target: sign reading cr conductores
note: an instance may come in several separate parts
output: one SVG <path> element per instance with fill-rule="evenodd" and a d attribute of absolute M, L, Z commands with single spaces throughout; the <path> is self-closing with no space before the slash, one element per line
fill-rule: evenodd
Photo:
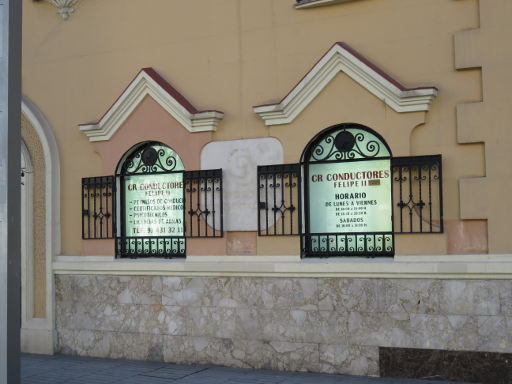
<path fill-rule="evenodd" d="M 391 161 L 392 154 L 388 145 L 379 134 L 367 127 L 352 123 L 335 125 L 323 131 L 312 140 L 304 152 L 305 197 L 305 207 L 306 211 L 302 241 L 302 254 L 307 257 L 346 256 L 388 256 L 394 254 L 394 242 L 392 216 L 393 211 L 391 192 L 392 188 Z"/>
<path fill-rule="evenodd" d="M 390 160 L 368 160 L 362 161 L 309 164 L 309 189 L 310 229 L 311 233 L 362 232 L 392 232 L 392 209 L 390 195 L 391 185 Z"/>
<path fill-rule="evenodd" d="M 157 174 L 126 176 L 124 186 L 125 232 L 127 236 L 136 237 L 167 236 L 172 237 L 184 235 L 183 173 Z"/>

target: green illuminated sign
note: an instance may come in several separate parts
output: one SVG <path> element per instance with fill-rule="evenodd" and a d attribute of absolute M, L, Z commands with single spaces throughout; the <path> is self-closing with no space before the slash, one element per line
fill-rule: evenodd
<path fill-rule="evenodd" d="M 311 233 L 368 232 L 392 232 L 392 221 L 390 159 L 332 163 L 313 163 L 309 165 L 309 193 L 310 229 Z"/>
<path fill-rule="evenodd" d="M 305 197 L 305 229 L 303 239 L 303 253 L 306 257 L 345 256 L 385 256 L 394 254 L 394 242 L 392 216 L 393 212 L 392 199 L 391 150 L 380 135 L 369 128 L 357 124 L 347 123 L 328 128 L 315 137 L 304 153 Z"/>
<path fill-rule="evenodd" d="M 152 237 L 156 236 L 163 237 L 169 237 L 184 236 L 183 173 L 177 173 L 140 175 L 125 176 L 124 181 L 124 194 L 125 234 L 129 237 Z"/>

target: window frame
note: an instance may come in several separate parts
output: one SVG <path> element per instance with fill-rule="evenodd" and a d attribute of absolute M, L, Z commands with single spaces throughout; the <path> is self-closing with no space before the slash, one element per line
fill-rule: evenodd
<path fill-rule="evenodd" d="M 118 222 L 116 234 L 115 252 L 116 258 L 136 258 L 159 257 L 170 258 L 186 256 L 185 203 L 185 195 L 184 176 L 185 168 L 180 156 L 173 148 L 166 144 L 158 141 L 147 141 L 136 144 L 123 155 L 116 168 L 116 175 L 117 195 L 119 203 L 117 214 Z M 181 214 L 182 218 L 182 235 L 174 236 L 126 236 L 126 202 L 125 189 L 126 177 L 132 177 L 158 175 L 172 175 L 181 174 L 182 190 L 181 196 L 183 206 Z M 131 172 L 128 166 L 134 157 L 139 161 L 134 172 Z M 164 164 L 160 161 L 160 156 L 164 154 L 167 149 L 170 153 Z M 156 150 L 157 146 L 165 148 L 161 154 L 162 149 Z M 144 159 L 145 153 L 149 153 L 148 159 Z M 142 246 L 142 252 L 138 252 L 138 246 Z M 171 158 L 171 166 L 167 163 Z M 131 251 L 133 243 L 135 249 Z M 150 147 L 154 151 L 149 151 Z M 169 168 L 164 167 L 168 164 Z"/>
<path fill-rule="evenodd" d="M 116 175 L 82 178 L 82 240 L 91 240 L 114 239 L 115 243 L 115 258 L 134 258 L 159 257 L 170 258 L 186 256 L 187 239 L 194 238 L 224 238 L 223 199 L 223 174 L 222 169 L 207 169 L 186 171 L 179 155 L 173 148 L 164 143 L 156 141 L 144 141 L 133 146 L 123 154 L 116 167 Z M 183 236 L 127 236 L 125 211 L 124 206 L 126 201 L 125 192 L 126 177 L 145 175 L 162 175 L 178 173 L 182 175 L 182 199 L 183 205 L 182 220 Z M 142 153 L 144 149 L 152 146 L 164 146 L 177 158 L 176 163 L 180 169 L 174 168 L 157 172 L 148 169 L 135 173 L 127 173 L 123 171 L 123 167 L 133 154 Z M 164 244 L 164 252 L 142 253 L 134 252 L 127 254 L 123 239 L 130 239 L 150 242 L 156 239 Z M 101 209 L 104 200 L 104 205 L 111 208 L 106 223 L 108 227 L 104 235 L 90 230 L 90 223 L 97 220 L 101 221 L 105 219 Z M 182 240 L 182 246 L 178 245 L 178 252 L 165 252 L 167 248 L 173 250 L 173 245 L 165 242 Z"/>
<path fill-rule="evenodd" d="M 393 157 L 389 148 L 391 168 L 392 230 L 393 236 L 400 234 L 444 234 L 442 162 L 442 155 L 407 156 Z M 266 165 L 258 166 L 257 180 L 258 198 L 258 236 L 297 236 L 301 237 L 306 232 L 304 217 L 307 213 L 305 206 L 307 200 L 305 182 L 307 175 L 304 165 L 304 159 L 309 147 L 326 131 L 343 124 L 339 124 L 328 128 L 317 134 L 309 143 L 304 150 L 299 163 Z M 298 220 L 299 225 L 284 231 L 275 228 L 280 226 L 279 219 L 275 222 L 265 223 L 263 219 L 270 211 L 279 209 L 278 202 L 268 198 L 268 180 L 280 180 L 279 174 L 294 172 L 298 175 L 293 191 L 289 191 L 290 194 L 294 193 L 298 198 L 298 204 L 295 210 L 282 210 L 281 214 L 288 222 Z M 395 174 L 401 167 L 414 176 L 415 183 L 419 184 L 419 187 L 397 191 L 402 181 Z M 417 214 L 415 224 L 401 225 L 397 222 L 401 214 L 401 209 L 413 216 L 414 209 Z M 424 184 L 424 196 L 420 193 Z M 349 124 L 353 126 L 362 126 L 358 124 Z M 304 246 L 301 239 L 301 251 Z M 422 210 L 426 213 L 422 216 Z M 376 132 L 366 127 L 376 134 Z M 422 224 L 422 220 L 427 224 Z M 380 136 L 385 144 L 384 139 Z"/>
<path fill-rule="evenodd" d="M 393 187 L 391 182 L 389 188 L 390 224 L 389 222 L 390 231 L 382 232 L 342 232 L 344 231 L 325 233 L 311 232 L 310 184 L 309 179 L 311 164 L 341 164 L 382 160 L 389 162 L 389 175 L 391 179 L 392 171 L 391 166 L 392 150 L 382 136 L 370 128 L 356 123 L 344 123 L 331 126 L 318 133 L 306 146 L 301 156 L 301 166 L 303 177 L 301 185 L 303 200 L 301 205 L 302 211 L 302 224 L 300 236 L 301 240 L 301 256 L 305 258 L 310 257 L 334 257 L 339 256 L 343 257 L 366 256 L 374 257 L 393 256 L 395 242 L 393 228 Z M 346 150 L 339 147 L 334 134 L 339 135 L 347 131 L 354 141 L 349 143 L 341 142 L 341 146 L 348 145 Z M 325 158 L 317 158 L 314 153 L 321 149 L 321 157 L 324 153 L 323 142 L 331 147 Z M 358 141 L 367 139 L 366 148 L 359 148 Z M 316 237 L 318 251 L 314 251 L 313 240 Z M 327 243 L 322 250 L 320 244 L 325 238 Z M 378 150 L 375 154 L 371 152 L 369 145 Z M 361 131 L 354 135 L 350 131 Z M 331 243 L 331 242 L 335 244 L 334 252 Z M 340 247 L 344 247 L 345 251 L 340 251 Z M 340 241 L 345 246 L 339 246 Z M 381 153 L 381 145 L 384 153 Z M 349 245 L 350 241 L 355 244 Z M 378 241 L 382 242 L 380 247 Z"/>

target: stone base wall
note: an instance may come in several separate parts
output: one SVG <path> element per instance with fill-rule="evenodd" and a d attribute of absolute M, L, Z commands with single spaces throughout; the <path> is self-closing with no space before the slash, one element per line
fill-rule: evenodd
<path fill-rule="evenodd" d="M 230 366 L 365 375 L 379 375 L 379 347 L 391 347 L 500 352 L 512 352 L 512 281 L 407 279 L 303 278 L 265 277 L 176 277 L 154 276 L 66 275 L 56 275 L 56 326 L 58 338 L 57 352 L 86 356 L 158 360 L 181 363 L 206 363 Z"/>

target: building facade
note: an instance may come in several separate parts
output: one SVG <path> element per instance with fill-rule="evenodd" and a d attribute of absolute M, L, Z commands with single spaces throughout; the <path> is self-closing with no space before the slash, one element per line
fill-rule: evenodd
<path fill-rule="evenodd" d="M 512 28 L 508 22 L 512 7 L 508 0 L 351 0 L 233 0 L 152 0 L 151 6 L 130 0 L 24 1 L 22 160 L 23 292 L 22 345 L 25 351 L 250 367 L 387 376 L 444 375 L 434 367 L 424 372 L 416 364 L 432 354 L 499 360 L 512 351 L 512 242 L 509 229 L 510 207 L 504 202 L 511 189 L 508 121 L 511 108 L 506 92 L 511 82 L 508 66 L 512 58 L 506 39 Z M 404 368 L 404 356 L 411 356 Z"/>

